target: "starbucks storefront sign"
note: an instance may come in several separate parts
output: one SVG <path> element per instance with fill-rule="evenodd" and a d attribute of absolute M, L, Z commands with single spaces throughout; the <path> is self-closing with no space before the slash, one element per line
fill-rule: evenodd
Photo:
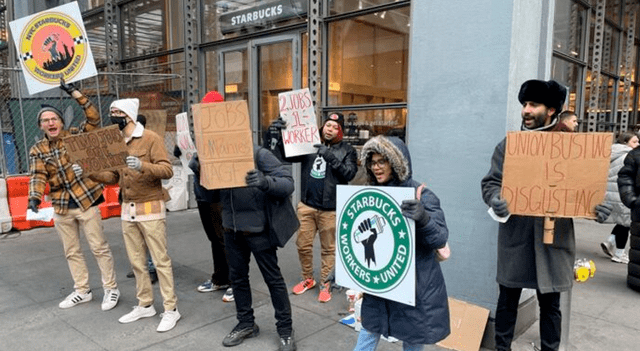
<path fill-rule="evenodd" d="M 402 215 L 400 207 L 402 200 L 414 198 L 414 188 L 346 186 L 339 185 L 337 189 L 336 230 L 336 280 L 339 285 L 363 291 L 367 293 L 414 306 L 415 302 L 415 263 L 414 259 L 415 245 L 415 235 L 414 222 Z"/>

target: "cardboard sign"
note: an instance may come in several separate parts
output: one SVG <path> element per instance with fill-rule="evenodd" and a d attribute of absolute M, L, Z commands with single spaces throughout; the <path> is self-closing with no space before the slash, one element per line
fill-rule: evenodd
<path fill-rule="evenodd" d="M 113 125 L 89 132 L 68 136 L 63 139 L 68 154 L 72 163 L 78 163 L 86 174 L 109 170 L 113 170 L 126 167 L 127 148 L 122 135 L 117 125 Z"/>
<path fill-rule="evenodd" d="M 479 351 L 482 339 L 489 315 L 489 310 L 466 302 L 457 300 L 450 297 L 448 301 L 450 312 L 450 324 L 451 334 L 443 340 L 437 343 L 437 345 L 446 348 L 461 351 Z"/>
<path fill-rule="evenodd" d="M 176 144 L 181 152 L 180 161 L 188 175 L 194 174 L 188 166 L 188 165 L 193 155 L 196 151 L 196 148 L 191 137 L 189 127 L 188 116 L 186 112 L 178 114 L 175 118 L 176 120 L 176 126 L 177 130 L 176 135 Z"/>
<path fill-rule="evenodd" d="M 250 128 L 250 120 L 246 101 L 233 101 L 227 102 L 196 104 L 192 106 L 196 146 L 201 169 L 200 174 L 200 184 L 207 189 L 214 189 L 240 187 L 246 186 L 245 178 L 248 171 L 254 169 L 252 134 Z"/>
<path fill-rule="evenodd" d="M 571 133 L 549 132 L 509 132 L 507 135 L 501 197 L 507 201 L 510 213 L 520 215 L 554 217 L 574 217 L 595 218 L 594 207 L 604 200 L 609 167 L 613 135 L 609 133 Z"/>
<path fill-rule="evenodd" d="M 61 77 L 69 83 L 98 75 L 96 69 L 82 17 L 77 2 L 72 2 L 36 14 L 18 19 L 9 23 L 14 41 L 27 85 L 29 94 L 34 94 L 50 89 L 59 87 Z"/>
<path fill-rule="evenodd" d="M 308 88 L 296 90 L 278 94 L 280 115 L 287 123 L 287 128 L 282 130 L 282 135 L 286 157 L 315 153 L 318 150 L 312 146 L 321 143 L 319 131 L 311 96 Z"/>
<path fill-rule="evenodd" d="M 165 135 L 165 131 L 167 119 L 167 114 L 166 110 L 162 109 L 156 110 L 145 110 L 141 109 L 138 113 L 145 116 L 146 122 L 145 129 L 154 131 L 156 133 L 164 140 Z"/>
<path fill-rule="evenodd" d="M 415 222 L 403 216 L 400 207 L 402 201 L 406 199 L 414 199 L 416 189 L 403 187 L 373 187 L 337 185 L 336 229 L 336 280 L 339 285 L 409 305 L 415 306 Z"/>

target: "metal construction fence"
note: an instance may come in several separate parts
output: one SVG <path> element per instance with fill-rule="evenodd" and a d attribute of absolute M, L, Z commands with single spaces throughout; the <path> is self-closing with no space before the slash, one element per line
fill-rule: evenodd
<path fill-rule="evenodd" d="M 34 143 L 44 136 L 37 123 L 37 114 L 43 104 L 54 106 L 62 112 L 66 128 L 80 125 L 85 119 L 82 108 L 61 89 L 55 89 L 33 96 L 29 95 L 20 68 L 0 68 L 0 129 L 2 133 L 2 141 L 0 149 L 1 161 L 0 165 L 3 178 L 13 175 L 27 174 L 29 170 L 28 152 Z M 103 125 L 109 125 L 109 107 L 114 100 L 122 98 L 138 98 L 140 102 L 139 114 L 146 116 L 147 127 L 164 136 L 165 145 L 171 158 L 175 142 L 175 115 L 186 110 L 184 95 L 184 80 L 182 76 L 174 74 L 120 72 L 114 73 L 100 72 L 97 76 L 72 83 L 89 98 L 100 111 Z"/>

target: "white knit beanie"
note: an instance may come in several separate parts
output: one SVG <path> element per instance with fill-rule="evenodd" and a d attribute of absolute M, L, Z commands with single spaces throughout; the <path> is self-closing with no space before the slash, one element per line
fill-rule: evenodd
<path fill-rule="evenodd" d="M 139 98 L 130 98 L 126 99 L 115 100 L 111 103 L 110 108 L 116 108 L 124 112 L 128 116 L 135 122 L 137 121 L 138 110 L 139 108 Z"/>

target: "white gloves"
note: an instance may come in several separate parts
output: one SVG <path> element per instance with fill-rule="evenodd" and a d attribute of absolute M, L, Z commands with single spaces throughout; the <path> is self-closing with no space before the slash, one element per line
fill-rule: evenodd
<path fill-rule="evenodd" d="M 83 170 L 81 166 L 77 164 L 72 164 L 72 168 L 77 178 L 80 178 L 82 175 L 83 174 Z"/>
<path fill-rule="evenodd" d="M 142 163 L 138 157 L 134 156 L 127 156 L 126 160 L 127 166 L 131 169 L 138 171 L 142 168 Z"/>

